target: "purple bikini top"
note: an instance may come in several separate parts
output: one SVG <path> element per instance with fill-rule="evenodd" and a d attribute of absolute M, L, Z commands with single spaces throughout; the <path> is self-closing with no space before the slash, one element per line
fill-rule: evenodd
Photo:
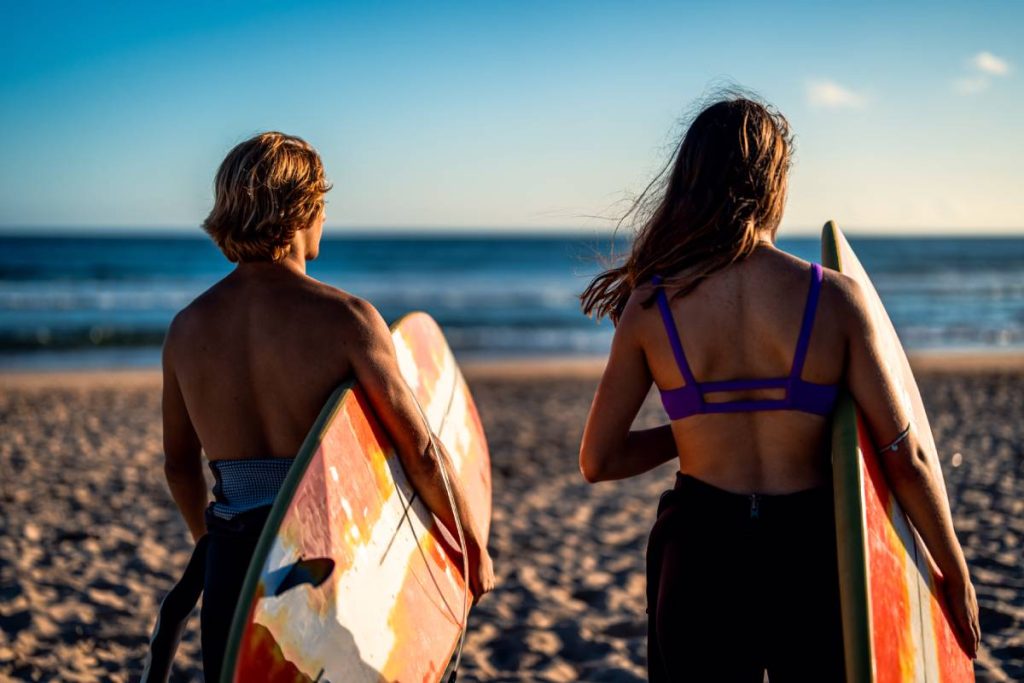
<path fill-rule="evenodd" d="M 685 386 L 660 392 L 663 405 L 671 421 L 698 414 L 747 412 L 775 410 L 795 410 L 823 416 L 831 415 L 838 393 L 838 385 L 817 384 L 803 380 L 801 376 L 813 327 L 823 277 L 821 265 L 812 264 L 811 281 L 791 372 L 787 377 L 764 379 L 743 379 L 708 382 L 698 382 L 689 368 L 665 290 L 659 286 L 656 297 L 663 321 L 678 367 L 685 381 Z M 743 400 L 720 402 L 705 402 L 705 394 L 717 392 L 745 391 L 762 389 L 785 389 L 785 396 L 779 399 Z M 663 279 L 656 275 L 652 281 L 654 285 L 660 285 Z"/>

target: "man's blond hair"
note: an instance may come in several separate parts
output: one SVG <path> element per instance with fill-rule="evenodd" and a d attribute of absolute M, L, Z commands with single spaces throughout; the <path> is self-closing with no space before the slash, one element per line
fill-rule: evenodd
<path fill-rule="evenodd" d="M 296 232 L 309 227 L 321 216 L 324 209 L 323 197 L 330 189 L 320 157 L 313 147 L 300 138 L 276 132 L 265 132 L 241 143 L 231 150 L 219 168 L 215 181 L 215 204 L 202 226 L 231 262 L 250 261 L 279 261 L 287 255 Z"/>

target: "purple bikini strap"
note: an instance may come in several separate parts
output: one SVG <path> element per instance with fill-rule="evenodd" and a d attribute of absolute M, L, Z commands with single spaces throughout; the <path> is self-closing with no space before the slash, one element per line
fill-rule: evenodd
<path fill-rule="evenodd" d="M 813 262 L 811 270 L 811 282 L 807 297 L 804 314 L 790 376 L 797 379 L 801 377 L 816 314 L 816 310 L 823 278 L 822 266 Z"/>
<path fill-rule="evenodd" d="M 697 388 L 697 383 L 688 365 L 675 322 L 670 309 L 668 299 L 664 289 L 660 286 L 664 280 L 656 274 L 652 279 L 652 284 L 657 287 L 656 297 L 661 316 L 679 369 L 686 383 L 690 387 Z"/>

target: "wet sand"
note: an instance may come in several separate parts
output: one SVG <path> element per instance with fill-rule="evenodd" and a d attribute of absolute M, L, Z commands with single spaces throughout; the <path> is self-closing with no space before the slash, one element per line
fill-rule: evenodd
<path fill-rule="evenodd" d="M 185 564 L 192 544 L 163 483 L 159 415 L 159 376 L 151 372 L 0 375 L 0 679 L 94 681 L 131 679 L 139 674 L 157 604 Z M 589 486 L 578 475 L 576 456 L 581 429 L 600 367 L 599 361 L 476 364 L 466 368 L 489 438 L 493 457 L 494 513 L 491 542 L 501 585 L 472 612 L 461 680 L 634 681 L 645 677 L 645 614 L 643 556 L 658 494 L 671 484 L 674 468 L 670 465 L 627 482 Z M 957 359 L 931 357 L 916 364 L 939 447 L 954 513 L 978 592 L 984 638 L 977 669 L 981 681 L 1024 681 L 1024 437 L 1024 364 L 1018 357 Z M 180 648 L 173 680 L 201 679 L 197 617 L 193 619 Z M 651 402 L 639 418 L 646 427 L 664 419 Z"/>

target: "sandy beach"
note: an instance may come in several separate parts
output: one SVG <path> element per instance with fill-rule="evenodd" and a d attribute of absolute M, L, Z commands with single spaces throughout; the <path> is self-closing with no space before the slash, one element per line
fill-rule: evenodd
<path fill-rule="evenodd" d="M 158 602 L 182 570 L 192 545 L 163 481 L 158 373 L 144 372 L 0 374 L 0 679 L 90 681 L 131 679 L 139 674 Z M 586 485 L 577 472 L 576 449 L 601 362 L 554 360 L 530 363 L 479 363 L 465 367 L 488 434 L 493 460 L 494 513 L 491 542 L 501 586 L 472 612 L 461 680 L 636 681 L 645 680 L 645 614 L 643 556 L 659 493 L 672 483 L 673 465 L 620 484 Z M 1024 362 L 1020 356 L 918 358 L 918 375 L 940 451 L 957 527 L 969 560 L 980 603 L 983 644 L 977 664 L 978 681 L 1024 681 L 1024 438 Z M 180 648 L 173 680 L 201 680 L 198 621 L 194 616 Z M 639 420 L 646 426 L 664 421 L 660 407 L 650 400 Z"/>

